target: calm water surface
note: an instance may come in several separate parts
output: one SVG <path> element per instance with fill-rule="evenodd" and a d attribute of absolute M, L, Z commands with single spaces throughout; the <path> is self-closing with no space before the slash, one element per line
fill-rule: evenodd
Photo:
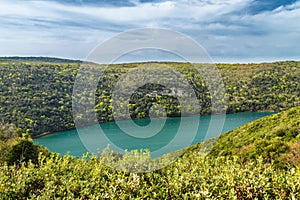
<path fill-rule="evenodd" d="M 177 133 L 178 128 L 182 119 L 186 122 L 183 130 L 188 134 L 193 134 L 194 139 L 192 143 L 195 144 L 203 141 L 209 125 L 211 117 L 209 116 L 200 116 L 200 123 L 196 134 L 188 124 L 193 124 L 194 122 L 199 120 L 199 117 L 190 117 L 181 119 L 179 118 L 169 118 L 167 119 L 163 128 L 160 132 L 153 136 L 148 138 L 137 138 L 127 135 L 120 129 L 116 123 L 112 122 L 96 125 L 101 127 L 107 138 L 114 144 L 123 149 L 136 149 L 147 148 L 151 150 L 151 152 L 158 150 L 165 146 L 174 138 Z M 57 152 L 63 155 L 70 151 L 70 155 L 80 156 L 88 151 L 81 141 L 76 129 L 61 132 L 35 139 L 34 142 L 46 147 L 51 151 Z M 245 113 L 227 114 L 222 133 L 236 128 L 242 125 L 268 115 L 275 114 L 268 112 L 260 112 L 258 113 Z M 85 131 L 92 135 L 89 136 L 93 141 L 93 137 L 97 138 L 97 133 L 94 126 L 85 128 Z M 135 123 L 142 126 L 149 124 L 149 120 L 137 120 Z M 129 122 L 127 121 L 121 121 L 122 125 L 126 127 Z M 175 146 L 173 150 L 177 150 Z M 163 120 L 161 119 L 153 119 L 156 120 Z"/>

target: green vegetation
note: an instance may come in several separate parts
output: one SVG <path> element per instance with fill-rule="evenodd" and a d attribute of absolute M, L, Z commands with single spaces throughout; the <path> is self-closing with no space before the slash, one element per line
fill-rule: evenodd
<path fill-rule="evenodd" d="M 82 61 L 78 60 L 73 60 L 60 58 L 50 57 L 22 57 L 14 56 L 12 57 L 0 57 L 0 62 L 8 62 L 6 61 L 13 62 L 43 62 L 60 63 L 82 63 Z"/>
<path fill-rule="evenodd" d="M 217 139 L 210 153 L 213 156 L 227 156 L 232 155 L 239 156 L 244 161 L 257 158 L 262 155 L 265 163 L 273 162 L 281 165 L 284 164 L 293 164 L 296 166 L 300 166 L 300 107 L 296 107 L 286 111 L 260 119 L 223 134 Z"/>
<path fill-rule="evenodd" d="M 300 169 L 299 165 L 300 117 L 300 106 L 280 113 L 266 117 L 241 127 L 233 131 L 228 132 L 216 139 L 192 146 L 177 160 L 166 167 L 150 173 L 142 173 L 118 171 L 111 167 L 115 162 L 128 169 L 137 171 L 149 165 L 149 154 L 145 151 L 132 151 L 122 156 L 109 151 L 108 149 L 97 157 L 86 154 L 80 159 L 68 155 L 61 157 L 56 153 L 46 156 L 43 152 L 39 153 L 38 162 L 16 165 L 16 163 L 12 165 L 6 162 L 0 164 L 0 198 L 5 199 L 300 199 Z M 10 137 L 17 135 L 11 125 L 1 125 L 1 138 L 5 140 Z M 170 156 L 174 156 L 176 152 L 160 158 L 162 163 L 168 164 Z M 278 161 L 285 162 L 285 168 L 278 167 Z"/>
<path fill-rule="evenodd" d="M 276 165 L 276 167 L 283 168 L 291 165 L 296 166 L 300 166 L 300 106 L 269 116 L 268 116 L 247 124 L 241 126 L 234 130 L 226 132 L 217 138 L 212 139 L 208 141 L 191 146 L 186 153 L 191 153 L 200 149 L 204 152 L 207 152 L 210 157 L 215 157 L 225 156 L 229 157 L 234 156 L 238 157 L 239 162 L 243 163 L 263 157 L 264 163 L 272 163 Z"/>
<path fill-rule="evenodd" d="M 38 156 L 41 151 L 46 156 L 50 154 L 46 148 L 34 144 L 30 136 L 27 134 L 20 132 L 20 129 L 15 129 L 14 125 L 10 124 L 0 124 L 0 165 L 6 164 L 11 165 L 19 166 L 26 163 L 31 162 L 34 164 L 38 164 Z"/>
<path fill-rule="evenodd" d="M 200 153 L 183 157 L 168 167 L 151 173 L 139 174 L 116 171 L 106 166 L 104 162 L 92 156 L 88 162 L 84 158 L 80 160 L 67 156 L 61 158 L 54 154 L 48 159 L 41 157 L 38 169 L 35 165 L 23 166 L 17 170 L 13 167 L 5 166 L 1 166 L 0 173 L 0 196 L 4 199 L 131 199 L 135 198 L 140 199 L 256 199 L 300 199 L 300 173 L 293 168 L 284 171 L 276 169 L 271 165 L 267 167 L 260 159 L 256 162 L 252 162 L 245 166 L 240 164 L 234 160 L 222 157 L 216 159 L 206 158 Z"/>
<path fill-rule="evenodd" d="M 74 128 L 74 121 L 72 115 L 72 94 L 75 78 L 82 63 L 78 61 L 74 61 L 51 58 L 0 58 L 0 119 L 7 123 L 12 123 L 27 133 L 33 136 L 44 133 L 60 131 Z M 255 64 L 217 64 L 224 81 L 226 91 L 227 113 L 265 111 L 280 111 L 300 105 L 300 62 L 282 62 Z M 170 95 L 170 89 L 158 84 L 149 84 L 138 89 L 132 96 L 128 105 L 122 104 L 123 98 L 113 102 L 111 94 L 116 84 L 122 76 L 137 66 L 149 65 L 149 63 L 134 63 L 110 65 L 101 78 L 96 93 L 95 109 L 91 112 L 96 112 L 99 122 L 113 121 L 112 108 L 113 103 L 117 103 L 120 113 L 128 106 L 132 119 L 139 119 L 149 118 L 149 109 L 154 105 L 159 104 L 166 110 L 167 116 L 172 117 L 181 116 L 181 108 L 177 99 L 185 91 L 175 91 L 176 95 Z M 186 78 L 198 97 L 201 108 L 200 114 L 192 104 L 184 113 L 191 115 L 202 114 L 210 114 L 211 101 L 212 95 L 218 95 L 210 93 L 202 76 L 188 63 L 160 63 L 166 65 L 170 68 L 176 70 Z M 82 95 L 74 97 L 82 102 L 87 101 L 90 94 L 83 90 Z M 163 111 L 156 111 L 155 116 L 163 116 Z M 96 66 L 90 63 L 84 65 L 92 68 Z M 172 79 L 176 85 L 177 74 Z M 168 73 L 162 69 L 161 74 Z M 121 119 L 126 119 L 126 116 L 120 116 Z M 126 88 L 121 89 L 126 93 Z M 84 116 L 76 116 L 77 119 Z"/>
<path fill-rule="evenodd" d="M 76 76 L 80 68 L 81 62 L 54 58 L 12 58 L 0 58 L 0 199 L 161 199 L 300 199 L 300 62 L 283 62 L 252 64 L 221 64 L 217 65 L 223 78 L 227 101 L 227 112 L 284 111 L 240 127 L 217 138 L 192 146 L 177 160 L 166 167 L 150 173 L 138 173 L 142 171 L 150 171 L 154 168 L 167 165 L 178 152 L 166 155 L 158 159 L 154 164 L 148 151 L 132 151 L 122 155 L 106 150 L 97 156 L 87 154 L 80 159 L 69 155 L 61 157 L 56 153 L 49 153 L 47 149 L 34 144 L 30 136 L 38 135 L 42 133 L 58 131 L 74 128 L 72 112 L 72 91 Z M 178 100 L 187 91 L 176 88 L 177 74 L 170 78 L 177 90 L 171 90 L 159 84 L 148 84 L 140 88 L 132 95 L 128 105 L 118 104 L 125 99 L 112 100 L 112 91 L 123 75 L 139 66 L 148 66 L 154 63 L 113 64 L 109 66 L 97 86 L 95 108 L 91 111 L 96 113 L 99 122 L 113 121 L 112 111 L 114 102 L 119 105 L 118 109 L 123 110 L 128 106 L 132 119 L 148 119 L 150 107 L 159 103 L 165 110 L 168 116 L 176 117 L 183 115 Z M 211 94 L 203 77 L 188 63 L 161 63 L 179 72 L 193 88 L 202 108 L 199 114 L 192 104 L 184 113 L 189 115 L 200 114 L 210 114 L 212 96 L 217 94 Z M 91 95 L 82 89 L 82 94 L 73 98 L 85 103 Z M 84 65 L 91 69 L 99 66 L 89 63 Z M 169 72 L 165 68 L 158 72 L 163 76 Z M 128 88 L 120 86 L 121 91 L 126 92 Z M 162 111 L 157 111 L 156 116 L 162 116 Z M 126 169 L 130 171 L 119 171 L 115 168 Z M 210 66 L 200 65 L 204 68 Z M 217 81 L 212 77 L 212 81 Z"/>

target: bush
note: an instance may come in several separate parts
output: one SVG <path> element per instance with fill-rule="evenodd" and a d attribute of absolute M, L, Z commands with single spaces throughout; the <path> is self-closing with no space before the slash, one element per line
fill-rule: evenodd
<path fill-rule="evenodd" d="M 32 139 L 31 138 L 28 134 L 21 134 L 16 132 L 18 132 L 14 125 L 8 124 L 3 124 L 1 125 L 0 126 L 0 139 L 1 137 L 0 144 L 0 164 L 6 163 L 9 165 L 14 165 L 18 166 L 22 164 L 23 163 L 27 163 L 30 161 L 35 164 L 38 164 L 38 156 L 41 151 L 46 156 L 50 154 L 48 150 L 45 148 L 38 145 L 34 144 Z M 20 136 L 17 135 L 22 135 Z"/>
<path fill-rule="evenodd" d="M 259 158 L 245 165 L 240 164 L 236 158 L 227 158 L 223 157 L 215 158 L 207 157 L 203 154 L 199 152 L 186 154 L 168 167 L 149 173 L 130 173 L 122 171 L 118 171 L 105 165 L 106 159 L 98 159 L 94 156 L 87 157 L 87 154 L 81 159 L 77 159 L 71 156 L 60 157 L 56 154 L 53 154 L 49 157 L 39 156 L 39 168 L 30 163 L 26 166 L 22 164 L 18 170 L 12 166 L 5 165 L 0 167 L 0 197 L 3 199 L 256 199 L 300 199 L 300 174 L 296 168 L 291 167 L 286 170 L 281 170 L 274 168 L 273 164 L 269 165 L 265 165 L 263 159 Z M 123 162 L 127 163 L 132 161 L 132 156 L 129 161 L 125 159 Z M 142 155 L 135 155 L 139 157 Z"/>

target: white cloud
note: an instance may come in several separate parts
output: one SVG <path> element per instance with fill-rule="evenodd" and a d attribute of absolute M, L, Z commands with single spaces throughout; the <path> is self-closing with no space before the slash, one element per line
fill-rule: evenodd
<path fill-rule="evenodd" d="M 300 2 L 285 7 L 281 7 L 273 11 L 267 11 L 256 15 L 252 15 L 242 12 L 253 0 L 196 0 L 190 1 L 186 0 L 155 2 L 157 3 L 141 3 L 137 1 L 131 1 L 136 6 L 125 6 L 121 7 L 111 6 L 102 7 L 98 6 L 79 6 L 56 3 L 51 1 L 16 1 L 0 0 L 0 30 L 1 34 L 0 45 L 0 55 L 37 55 L 56 56 L 74 58 L 84 58 L 93 47 L 104 40 L 116 34 L 129 29 L 145 27 L 154 27 L 169 28 L 183 32 L 193 37 L 208 50 L 212 57 L 219 61 L 234 59 L 238 61 L 251 57 L 259 59 L 268 59 L 300 58 L 300 50 L 296 46 L 300 41 Z"/>
<path fill-rule="evenodd" d="M 203 21 L 207 21 L 208 19 L 212 19 L 223 14 L 229 13 L 247 5 L 248 0 L 237 0 L 213 1 L 214 3 L 207 1 L 195 1 L 181 0 L 179 1 L 167 1 L 155 3 L 136 3 L 136 6 L 132 7 L 100 7 L 82 6 L 68 5 L 47 1 L 19 1 L 18 3 L 5 1 L 1 2 L 0 12 L 2 16 L 9 15 L 17 16 L 27 18 L 37 18 L 58 20 L 60 19 L 65 20 L 74 17 L 83 17 L 74 20 L 81 20 L 86 17 L 88 18 L 106 20 L 110 22 L 129 23 L 133 22 L 137 23 L 141 21 L 149 21 L 157 19 L 178 17 L 184 19 L 193 19 Z"/>

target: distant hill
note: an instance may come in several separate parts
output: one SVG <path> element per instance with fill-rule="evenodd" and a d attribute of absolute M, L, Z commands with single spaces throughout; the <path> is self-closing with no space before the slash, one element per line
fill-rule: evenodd
<path fill-rule="evenodd" d="M 41 62 L 58 63 L 82 63 L 82 61 L 80 60 L 76 60 L 60 58 L 50 57 L 23 57 L 14 56 L 10 57 L 0 57 L 0 62 L 10 61 L 21 62 Z"/>

